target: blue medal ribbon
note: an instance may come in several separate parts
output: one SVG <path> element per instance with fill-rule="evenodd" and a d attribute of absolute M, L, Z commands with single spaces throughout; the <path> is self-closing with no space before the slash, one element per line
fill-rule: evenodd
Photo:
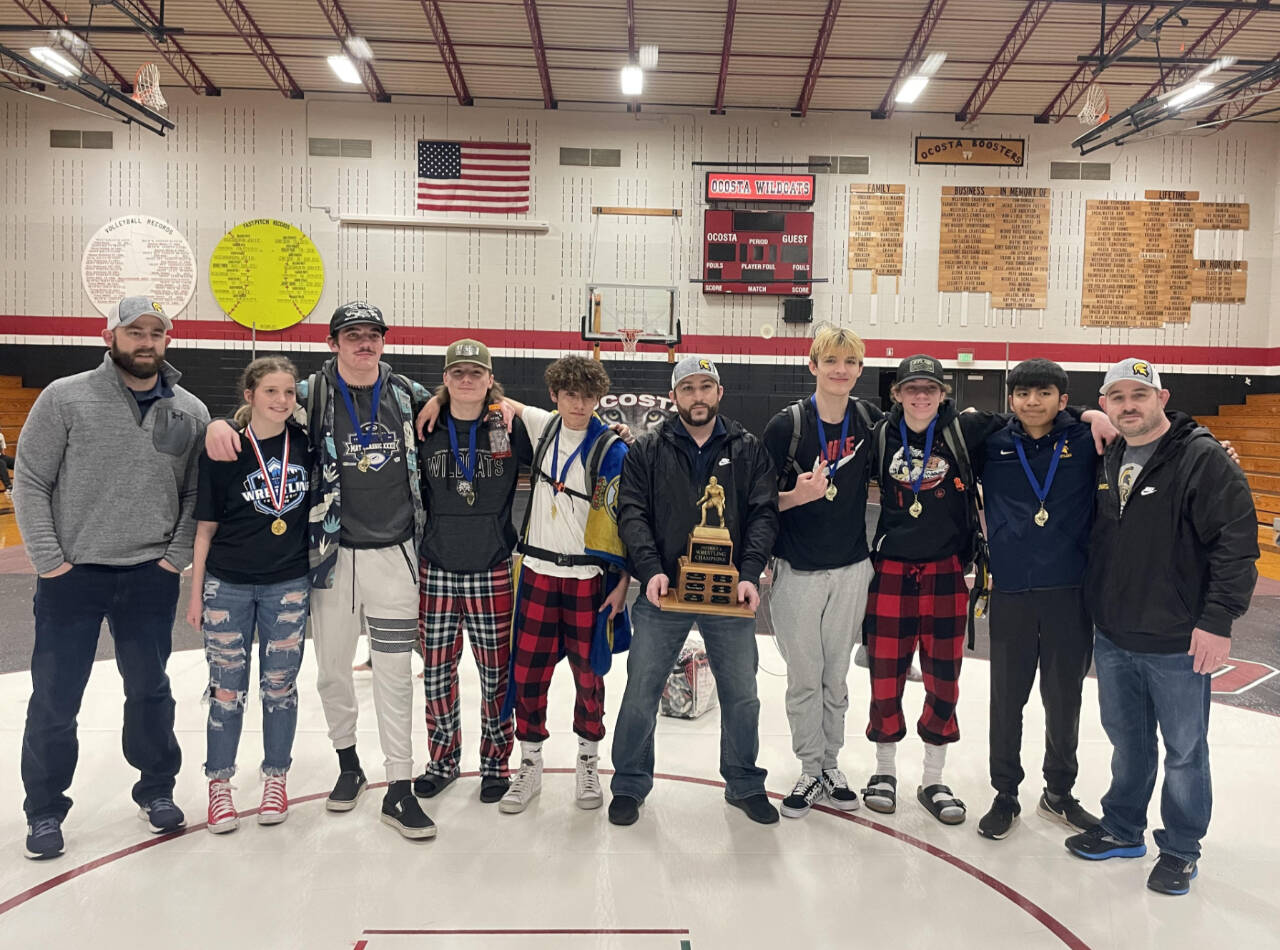
<path fill-rule="evenodd" d="M 907 428 L 904 417 L 899 419 L 900 434 L 903 446 L 904 462 L 907 467 L 907 474 L 913 492 L 916 496 L 916 502 L 923 482 L 925 469 L 931 454 L 934 438 L 934 432 L 937 421 L 936 415 L 927 428 L 921 466 L 918 476 L 912 474 L 912 461 Z"/>
<path fill-rule="evenodd" d="M 564 427 L 561 420 L 561 427 L 557 430 L 555 442 L 553 448 L 553 457 L 551 463 L 551 473 L 554 479 L 553 484 L 554 491 L 557 495 L 564 490 L 566 477 L 569 469 L 575 459 L 584 453 L 588 442 L 585 433 L 581 442 L 577 448 L 566 460 L 563 468 L 558 468 L 558 461 L 560 433 Z"/>
<path fill-rule="evenodd" d="M 454 421 L 451 415 L 447 418 L 447 425 L 451 451 L 461 473 L 463 482 L 472 486 L 477 463 L 477 435 L 480 419 L 473 420 L 470 425 L 468 444 L 468 456 L 469 466 L 463 459 L 461 455 Z"/>
<path fill-rule="evenodd" d="M 1045 501 L 1053 483 L 1064 446 L 1067 440 L 1067 435 L 1065 431 L 1055 446 L 1043 487 L 1037 480 L 1029 464 L 1022 441 L 1016 434 L 1014 438 L 1015 449 L 1025 474 L 1040 504 L 1040 512 L 1045 512 Z M 1047 513 L 1043 518 L 1037 517 L 1037 524 L 1043 525 L 1047 518 Z"/>
<path fill-rule="evenodd" d="M 343 397 L 346 408 L 353 427 L 355 436 L 362 449 L 362 453 L 366 453 L 373 439 L 373 431 L 365 432 L 359 421 L 354 401 L 347 385 L 340 374 L 335 374 L 338 387 Z M 380 374 L 378 379 L 373 386 L 371 417 L 368 424 L 371 431 L 377 421 L 382 383 L 382 378 Z"/>
<path fill-rule="evenodd" d="M 847 441 L 850 424 L 851 407 L 846 405 L 845 414 L 842 421 L 841 433 L 836 456 L 832 458 L 828 456 L 827 448 L 828 444 L 825 435 L 825 430 L 818 408 L 815 395 L 810 396 L 810 401 L 814 408 L 820 442 L 820 454 L 823 462 L 827 464 L 827 477 L 829 481 L 834 479 L 837 464 L 843 453 Z"/>

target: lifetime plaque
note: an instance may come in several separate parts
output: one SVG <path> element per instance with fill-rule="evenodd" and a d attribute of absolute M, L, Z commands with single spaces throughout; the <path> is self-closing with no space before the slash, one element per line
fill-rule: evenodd
<path fill-rule="evenodd" d="M 661 598 L 659 606 L 665 610 L 744 617 L 755 616 L 750 608 L 739 603 L 737 593 L 739 574 L 733 563 L 733 545 L 729 531 L 724 525 L 725 491 L 713 475 L 698 503 L 702 510 L 701 522 L 690 533 L 686 554 L 680 557 L 676 587 Z M 707 524 L 710 511 L 716 511 L 718 525 Z"/>

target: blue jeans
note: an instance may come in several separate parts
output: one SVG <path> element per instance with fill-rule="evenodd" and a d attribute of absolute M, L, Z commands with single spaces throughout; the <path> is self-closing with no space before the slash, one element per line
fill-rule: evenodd
<path fill-rule="evenodd" d="M 250 677 L 250 654 L 256 626 L 259 648 L 259 686 L 263 712 L 263 775 L 285 775 L 291 764 L 291 750 L 296 730 L 298 698 L 296 680 L 302 658 L 310 590 L 307 576 L 267 585 L 249 585 L 224 582 L 208 574 L 203 587 L 203 627 L 206 656 L 210 672 L 205 775 L 211 779 L 228 779 L 236 772 L 236 757 Z"/>
<path fill-rule="evenodd" d="M 31 665 L 32 688 L 22 745 L 21 770 L 26 796 L 23 807 L 29 819 L 51 816 L 64 819 L 73 802 L 65 793 L 71 784 L 78 758 L 77 717 L 92 667 L 104 618 L 114 641 L 116 663 L 124 684 L 123 752 L 128 763 L 142 773 L 131 794 L 140 805 L 162 796 L 171 796 L 182 755 L 174 734 L 174 701 L 166 672 L 180 582 L 179 576 L 151 561 L 130 567 L 78 565 L 57 578 L 37 578 L 34 601 L 35 641 Z"/>
<path fill-rule="evenodd" d="M 1102 724 L 1113 747 L 1111 786 L 1102 799 L 1104 831 L 1123 841 L 1142 841 L 1157 771 L 1158 749 L 1156 732 L 1157 724 L 1165 744 L 1165 774 L 1161 800 L 1161 818 L 1165 827 L 1154 832 L 1154 839 L 1161 853 L 1169 853 L 1190 862 L 1198 859 L 1211 814 L 1212 796 L 1207 735 L 1210 703 L 1211 677 L 1193 672 L 1193 657 L 1187 654 L 1144 654 L 1121 649 L 1100 632 L 1096 633 L 1094 650 Z"/>
<path fill-rule="evenodd" d="M 726 782 L 726 798 L 736 800 L 763 793 L 766 770 L 757 767 L 759 704 L 756 687 L 757 653 L 754 618 L 735 618 L 658 610 L 642 593 L 631 609 L 633 637 L 628 655 L 628 677 L 614 733 L 612 756 L 615 773 L 610 784 L 612 793 L 643 801 L 653 786 L 655 725 L 662 691 L 695 619 L 700 629 L 716 683 L 721 710 L 720 773 Z"/>

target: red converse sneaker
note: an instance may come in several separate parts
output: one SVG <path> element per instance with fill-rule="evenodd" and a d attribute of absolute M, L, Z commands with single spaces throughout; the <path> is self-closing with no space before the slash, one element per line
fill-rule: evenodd
<path fill-rule="evenodd" d="M 265 775 L 262 801 L 257 816 L 257 820 L 260 825 L 271 825 L 284 822 L 288 814 L 288 800 L 286 788 L 286 775 Z"/>
<path fill-rule="evenodd" d="M 208 782 L 208 805 L 207 828 L 211 833 L 220 834 L 237 830 L 239 823 L 239 817 L 233 801 L 230 781 L 226 779 L 215 779 Z"/>

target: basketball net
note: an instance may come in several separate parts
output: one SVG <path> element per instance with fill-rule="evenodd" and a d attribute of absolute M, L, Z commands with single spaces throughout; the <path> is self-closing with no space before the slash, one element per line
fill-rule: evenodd
<path fill-rule="evenodd" d="M 145 63 L 138 70 L 135 78 L 134 91 L 130 98 L 153 111 L 161 111 L 167 109 L 167 102 L 161 91 L 159 70 L 155 63 Z"/>
<path fill-rule="evenodd" d="M 638 328 L 634 329 L 624 329 L 620 328 L 618 331 L 622 342 L 622 353 L 633 354 L 637 351 L 638 338 L 642 331 Z"/>
<path fill-rule="evenodd" d="M 1095 83 L 1090 85 L 1086 93 L 1084 102 L 1078 114 L 1078 119 L 1081 125 L 1088 126 L 1095 126 L 1110 118 L 1109 107 L 1109 97 L 1106 91 L 1100 84 Z"/>

